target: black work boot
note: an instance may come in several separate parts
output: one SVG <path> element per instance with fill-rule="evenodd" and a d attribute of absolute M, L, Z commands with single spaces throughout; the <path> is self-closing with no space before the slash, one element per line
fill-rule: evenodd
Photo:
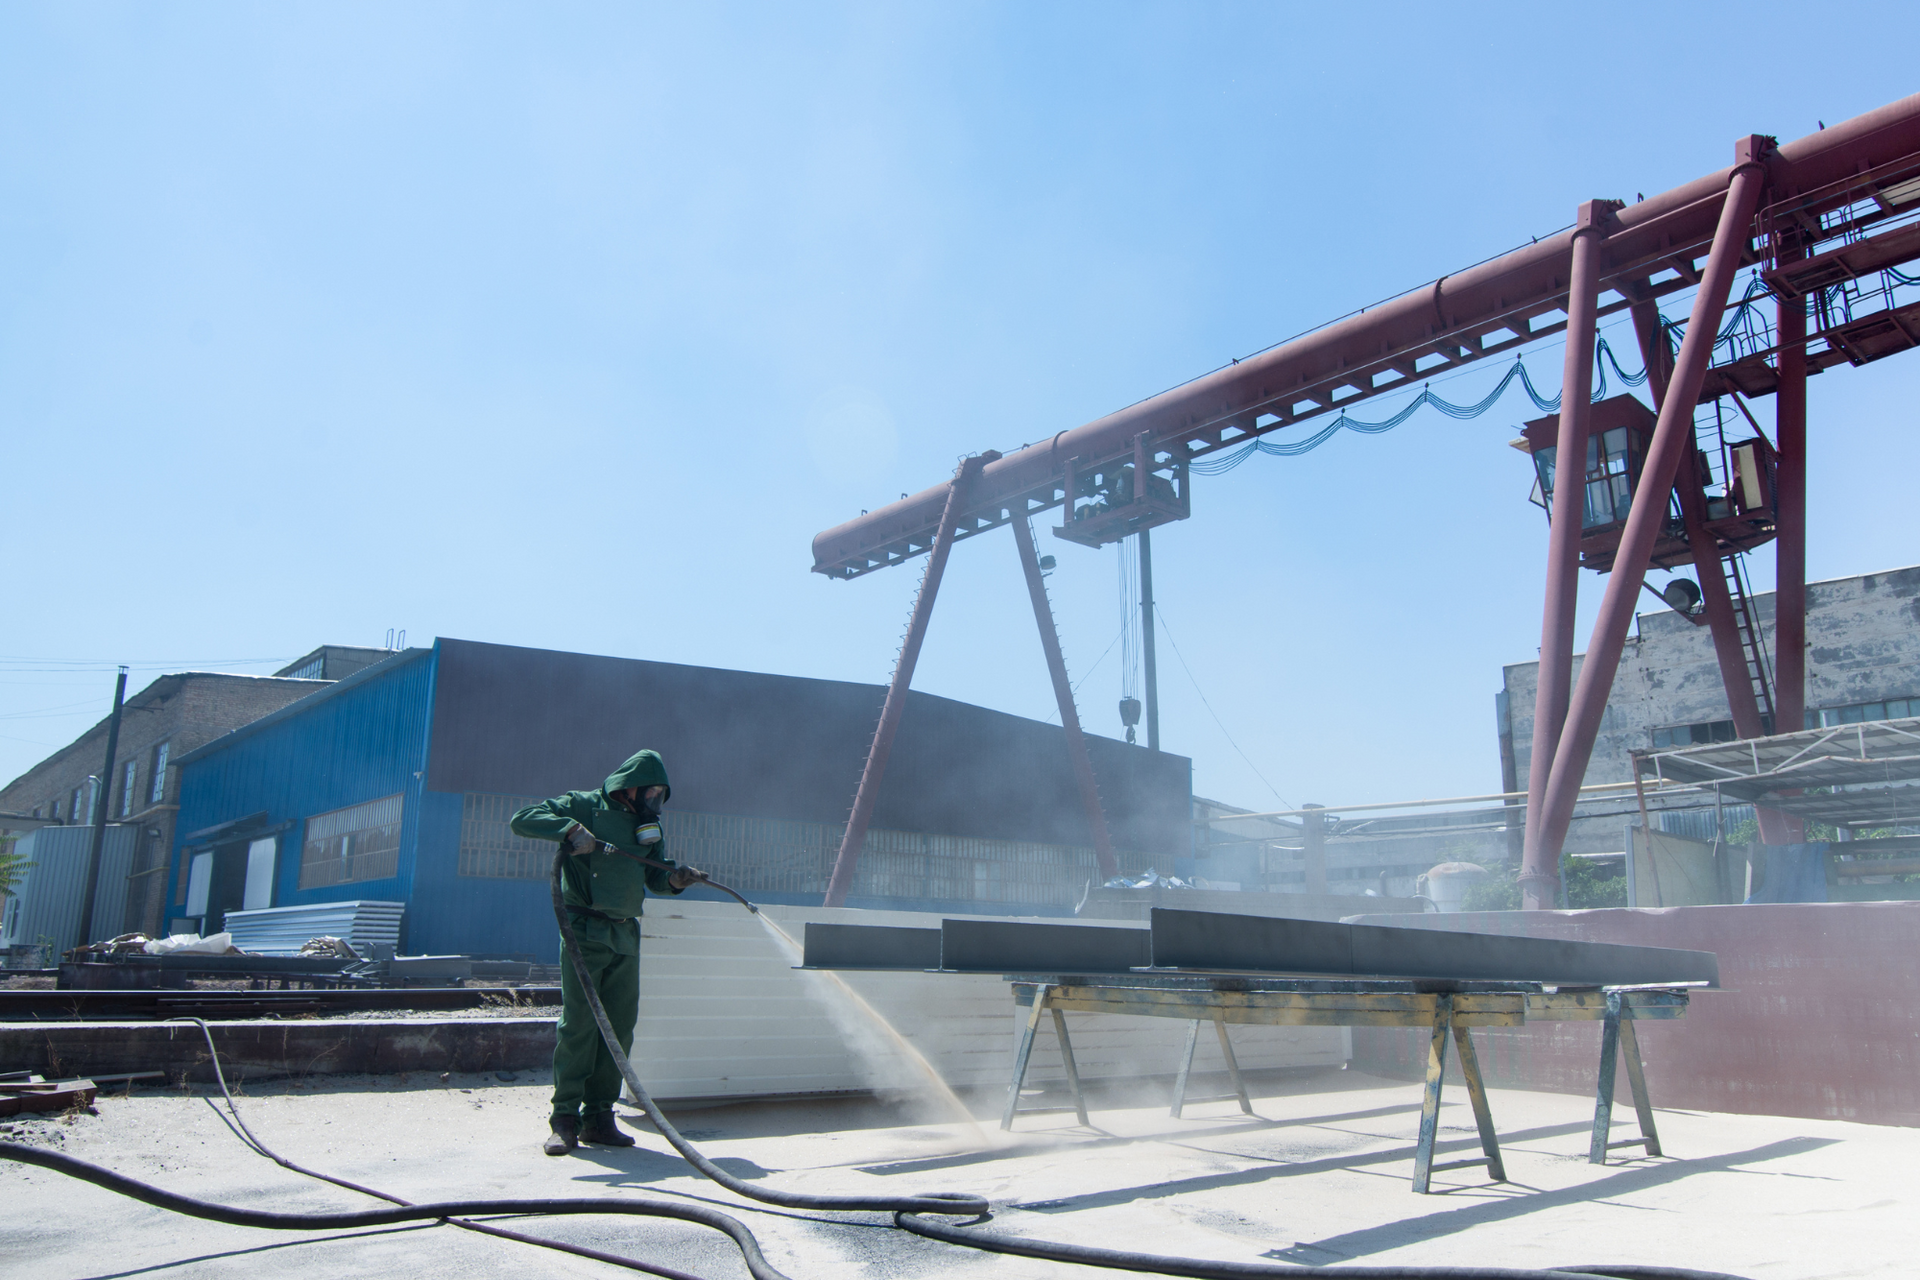
<path fill-rule="evenodd" d="M 567 1154 L 574 1150 L 580 1138 L 580 1121 L 574 1116 L 554 1115 L 550 1121 L 551 1132 L 543 1144 L 543 1151 L 550 1156 L 559 1156 Z"/>
<path fill-rule="evenodd" d="M 611 1111 L 592 1113 L 584 1116 L 578 1135 L 578 1140 L 595 1146 L 618 1147 L 629 1147 L 635 1145 L 635 1138 L 620 1130 Z"/>

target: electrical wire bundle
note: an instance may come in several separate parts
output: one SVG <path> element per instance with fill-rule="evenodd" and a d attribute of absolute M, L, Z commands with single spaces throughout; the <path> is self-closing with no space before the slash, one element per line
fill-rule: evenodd
<path fill-rule="evenodd" d="M 1536 408 L 1543 414 L 1558 413 L 1562 395 L 1543 396 L 1532 382 L 1524 363 L 1518 357 L 1491 392 L 1472 404 L 1456 404 L 1435 394 L 1429 385 L 1391 417 L 1378 422 L 1361 421 L 1341 412 L 1329 423 L 1308 436 L 1292 441 L 1255 440 L 1231 452 L 1187 464 L 1192 474 L 1215 476 L 1232 470 L 1256 453 L 1284 457 L 1298 457 L 1318 447 L 1343 429 L 1363 434 L 1382 434 L 1407 422 L 1419 409 L 1429 406 L 1458 421 L 1483 415 L 1496 404 L 1517 379 Z M 1595 361 L 1598 376 L 1590 399 L 1596 403 L 1605 398 L 1608 389 L 1606 367 L 1610 363 L 1616 375 L 1630 387 L 1645 384 L 1647 372 L 1628 373 L 1620 364 L 1603 336 L 1596 341 Z"/>

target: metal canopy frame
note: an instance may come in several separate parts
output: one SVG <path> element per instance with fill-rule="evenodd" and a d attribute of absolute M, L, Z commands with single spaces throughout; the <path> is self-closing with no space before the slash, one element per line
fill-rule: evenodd
<path fill-rule="evenodd" d="M 1920 821 L 1920 716 L 1826 727 L 1729 742 L 1633 753 L 1642 776 L 1658 781 L 1677 781 L 1717 787 L 1723 793 L 1800 816 L 1840 823 Z"/>

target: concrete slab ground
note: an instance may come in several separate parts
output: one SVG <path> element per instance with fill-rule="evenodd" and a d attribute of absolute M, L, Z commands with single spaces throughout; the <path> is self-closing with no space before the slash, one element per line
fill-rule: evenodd
<path fill-rule="evenodd" d="M 976 1192 L 992 1198 L 998 1230 L 1041 1238 L 1224 1260 L 1534 1266 L 1617 1261 L 1688 1266 L 1762 1278 L 1910 1276 L 1920 1267 L 1920 1131 L 1814 1120 L 1659 1111 L 1667 1159 L 1622 1157 L 1603 1169 L 1584 1162 L 1591 1103 L 1566 1095 L 1496 1090 L 1492 1100 L 1512 1182 L 1491 1186 L 1470 1169 L 1440 1175 L 1430 1197 L 1409 1192 L 1419 1086 L 1339 1070 L 1263 1080 L 1252 1119 L 1227 1102 L 1194 1106 L 1172 1121 L 1161 1097 L 1098 1096 L 1091 1130 L 1055 1115 L 1024 1118 L 1010 1138 L 917 1113 L 915 1104 L 858 1099 L 728 1105 L 674 1113 L 685 1132 L 731 1171 L 773 1185 L 823 1192 Z M 872 1214 L 842 1222 L 752 1206 L 696 1176 L 640 1121 L 637 1148 L 549 1159 L 539 1152 L 548 1095 L 544 1072 L 520 1072 L 507 1082 L 488 1075 L 334 1078 L 249 1086 L 239 1103 L 255 1133 L 290 1159 L 418 1201 L 479 1196 L 649 1195 L 721 1205 L 750 1224 L 774 1264 L 794 1277 L 1071 1276 L 1062 1266 L 965 1250 L 897 1233 Z M 615 1268 L 437 1225 L 309 1234 L 272 1232 L 187 1220 L 43 1170 L 0 1164 L 0 1275 L 38 1280 L 121 1280 L 128 1277 L 367 1277 L 614 1276 Z M 12 1122 L 5 1139 L 39 1142 L 193 1196 L 242 1205 L 308 1211 L 370 1207 L 366 1198 L 290 1173 L 251 1153 L 229 1132 L 205 1087 L 103 1098 L 96 1116 Z M 746 1275 L 723 1238 L 689 1224 L 597 1217 L 514 1220 L 514 1228 L 640 1257 L 719 1280 Z M 1442 1160 L 1476 1154 L 1472 1117 L 1461 1096 L 1442 1110 Z M 1618 1109 L 1616 1137 L 1632 1134 L 1631 1108 Z M 987 1117 L 997 1100 L 982 1092 L 971 1101 Z"/>

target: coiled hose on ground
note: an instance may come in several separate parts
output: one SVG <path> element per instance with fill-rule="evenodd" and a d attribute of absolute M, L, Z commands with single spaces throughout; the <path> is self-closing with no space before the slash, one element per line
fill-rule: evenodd
<path fill-rule="evenodd" d="M 888 1212 L 897 1227 L 919 1236 L 969 1248 L 1075 1264 L 1212 1280 L 1265 1280 L 1282 1277 L 1325 1277 L 1329 1280 L 1567 1280 L 1571 1276 L 1609 1277 L 1613 1280 L 1740 1280 L 1721 1273 L 1633 1264 L 1568 1266 L 1550 1269 L 1344 1265 L 1329 1267 L 1210 1260 L 1136 1253 L 1016 1237 L 933 1220 L 933 1216 L 990 1220 L 988 1201 L 976 1195 L 854 1196 L 817 1195 L 758 1186 L 725 1172 L 679 1133 L 645 1089 L 620 1045 L 581 956 L 563 896 L 562 873 L 566 852 L 555 857 L 550 883 L 553 906 L 565 949 L 604 1041 L 637 1104 L 668 1144 L 704 1176 L 745 1199 L 792 1209 Z M 236 1225 L 285 1230 L 342 1229 L 434 1220 L 549 1247 L 678 1280 L 699 1280 L 658 1264 L 545 1240 L 470 1221 L 472 1215 L 543 1215 L 598 1214 L 666 1217 L 708 1226 L 732 1238 L 754 1280 L 791 1280 L 766 1260 L 753 1233 L 737 1219 L 716 1210 L 637 1196 L 482 1200 L 409 1204 L 385 1193 L 302 1168 L 272 1153 L 247 1132 L 243 1141 L 290 1169 L 392 1202 L 393 1208 L 348 1212 L 295 1214 L 243 1209 L 187 1197 L 60 1153 L 13 1142 L 0 1142 L 0 1158 L 60 1172 L 173 1212 Z"/>

